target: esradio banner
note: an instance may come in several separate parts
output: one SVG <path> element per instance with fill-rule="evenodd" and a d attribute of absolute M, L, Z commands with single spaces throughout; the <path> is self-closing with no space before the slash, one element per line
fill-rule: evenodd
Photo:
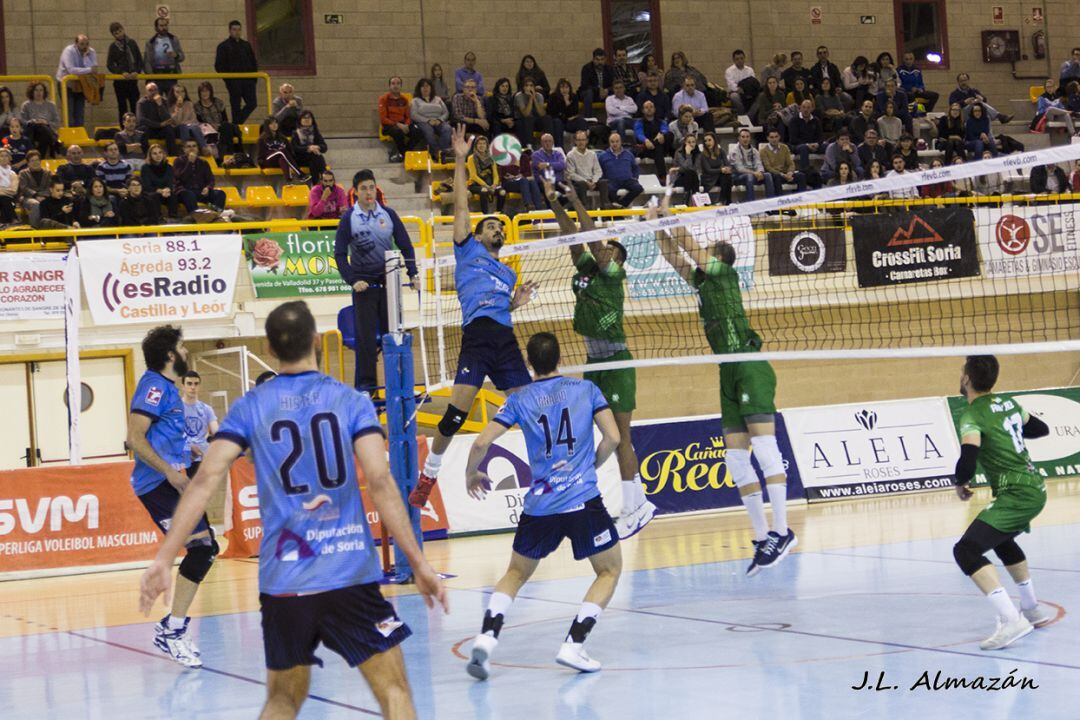
<path fill-rule="evenodd" d="M 0 253 L 0 319 L 20 320 L 50 318 L 61 319 L 64 312 L 64 299 L 66 254 L 23 252 Z"/>
<path fill-rule="evenodd" d="M 241 253 L 241 236 L 234 234 L 154 237 L 84 240 L 77 244 L 87 300 L 95 325 L 184 321 L 231 316 Z"/>
<path fill-rule="evenodd" d="M 945 209 L 925 208 L 909 212 L 856 215 L 850 218 L 858 282 L 860 288 L 952 279 L 979 275 L 974 216 L 970 209 L 953 207 Z"/>

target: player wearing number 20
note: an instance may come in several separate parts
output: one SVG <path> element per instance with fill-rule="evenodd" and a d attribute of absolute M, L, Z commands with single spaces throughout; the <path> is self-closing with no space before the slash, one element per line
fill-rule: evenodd
<path fill-rule="evenodd" d="M 976 461 L 980 462 L 988 477 L 994 499 L 975 519 L 954 548 L 954 558 L 961 569 L 987 597 L 996 610 L 998 619 L 996 632 L 979 645 L 984 650 L 1001 649 L 1054 619 L 1054 614 L 1038 604 L 1032 584 L 1025 555 L 1014 539 L 1020 534 L 1030 531 L 1030 523 L 1042 510 L 1047 500 L 1044 479 L 1033 466 L 1024 440 L 1049 435 L 1049 428 L 1042 420 L 1027 413 L 1015 400 L 991 393 L 1000 371 L 995 356 L 969 356 L 963 368 L 961 391 L 970 404 L 960 418 L 961 454 L 956 467 L 957 493 L 962 500 L 969 500 L 973 493 L 968 485 L 975 475 Z M 996 570 L 983 555 L 993 549 L 1016 584 L 1021 597 L 1021 612 L 1017 610 L 1001 584 Z"/>
<path fill-rule="evenodd" d="M 526 443 L 533 480 L 525 496 L 523 512 L 516 531 L 509 569 L 496 585 L 483 620 L 481 633 L 475 638 L 467 670 L 475 679 L 486 680 L 490 672 L 490 655 L 496 647 L 505 616 L 519 590 L 532 575 L 541 559 L 554 552 L 566 537 L 570 538 L 575 560 L 589 559 L 596 575 L 555 661 L 582 672 L 595 672 L 602 666 L 586 654 L 582 645 L 614 593 L 621 571 L 621 552 L 616 528 L 604 505 L 597 484 L 596 471 L 618 447 L 619 433 L 615 418 L 599 388 L 591 382 L 558 375 L 559 342 L 550 332 L 533 335 L 527 346 L 527 356 L 536 376 L 534 382 L 510 397 L 471 448 L 467 471 L 468 494 L 481 499 L 491 484 L 479 468 L 492 443 L 514 425 L 520 425 Z M 593 423 L 602 431 L 599 446 L 593 449 Z"/>
<path fill-rule="evenodd" d="M 313 653 L 320 642 L 360 669 L 379 702 L 385 718 L 415 718 L 400 646 L 411 632 L 377 588 L 382 572 L 362 503 L 353 454 L 359 459 L 376 511 L 413 568 L 418 588 L 430 606 L 435 598 L 445 606 L 442 583 L 425 560 L 412 533 L 399 490 L 388 472 L 382 431 L 369 396 L 318 373 L 315 352 L 319 339 L 312 314 L 301 300 L 280 305 L 267 317 L 266 332 L 272 353 L 282 363 L 278 376 L 238 399 L 222 423 L 194 479 L 183 494 L 162 547 L 142 580 L 141 607 L 147 613 L 160 593 L 168 594 L 171 563 L 233 461 L 250 446 L 253 452 L 261 517 L 264 529 L 258 574 L 269 694 L 263 717 L 294 717 L 307 695 L 311 665 L 322 663 Z"/>

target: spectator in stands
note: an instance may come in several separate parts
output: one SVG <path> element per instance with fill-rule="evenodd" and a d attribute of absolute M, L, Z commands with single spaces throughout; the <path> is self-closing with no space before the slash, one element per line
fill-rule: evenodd
<path fill-rule="evenodd" d="M 101 177 L 96 177 L 90 181 L 87 194 L 78 204 L 77 212 L 80 227 L 85 228 L 116 226 L 118 222 L 118 216 L 114 206 L 114 200 L 110 194 L 105 182 Z M 127 191 L 126 184 L 123 188 L 126 197 Z"/>
<path fill-rule="evenodd" d="M 857 111 L 848 121 L 848 127 L 855 142 L 863 142 L 866 132 L 870 127 L 876 129 L 876 120 L 874 110 L 875 101 L 870 98 L 866 98 L 860 104 Z"/>
<path fill-rule="evenodd" d="M 996 143 L 993 137 L 990 125 L 990 120 L 981 103 L 975 103 L 970 108 L 970 113 L 965 123 L 965 148 L 976 157 L 982 157 L 984 149 L 990 151 L 992 155 L 996 155 Z"/>
<path fill-rule="evenodd" d="M 121 121 L 122 127 L 114 137 L 121 150 L 121 154 L 124 158 L 145 157 L 149 144 L 146 134 L 137 128 L 137 122 L 136 115 L 132 112 L 125 112 Z"/>
<path fill-rule="evenodd" d="M 65 82 L 64 78 L 69 75 L 88 76 L 98 72 L 96 51 L 91 47 L 89 38 L 84 34 L 80 34 L 75 37 L 75 42 L 64 49 L 61 54 L 56 76 L 57 81 L 61 84 Z M 86 98 L 81 80 L 71 81 L 68 85 L 68 95 L 69 125 L 75 127 L 81 127 L 85 125 L 85 110 Z"/>
<path fill-rule="evenodd" d="M 723 152 L 715 133 L 706 133 L 703 138 L 701 150 L 698 156 L 698 176 L 700 189 L 705 192 L 710 192 L 719 186 L 722 204 L 729 205 L 732 200 L 733 168 Z"/>
<path fill-rule="evenodd" d="M 389 79 L 389 90 L 378 98 L 378 114 L 382 132 L 392 139 L 395 149 L 390 152 L 389 159 L 390 163 L 397 163 L 402 161 L 406 152 L 416 143 L 419 132 L 412 123 L 409 100 L 402 93 L 403 82 L 401 76 L 394 76 Z M 282 132 L 290 136 L 297 125 L 286 131 L 283 122 Z M 300 114 L 299 110 L 296 114 L 296 122 L 298 123 Z"/>
<path fill-rule="evenodd" d="M 600 166 L 597 153 L 588 147 L 588 133 L 584 130 L 575 131 L 574 139 L 575 144 L 566 156 L 565 178 L 574 188 L 576 193 L 584 203 L 589 204 L 588 192 L 595 190 L 598 194 L 597 206 L 608 207 L 608 187 Z"/>
<path fill-rule="evenodd" d="M 818 47 L 816 53 L 817 61 L 810 71 L 811 78 L 810 83 L 810 87 L 815 93 L 821 88 L 821 81 L 823 77 L 828 77 L 832 82 L 833 88 L 842 86 L 842 78 L 839 68 L 829 60 L 830 54 L 828 48 L 823 45 Z"/>
<path fill-rule="evenodd" d="M 886 89 L 886 83 L 890 80 L 894 81 L 899 88 L 900 83 L 893 56 L 886 51 L 879 54 L 873 65 L 873 71 L 876 77 L 874 87 L 875 94 L 879 94 Z"/>
<path fill-rule="evenodd" d="M 181 63 L 186 59 L 179 39 L 169 31 L 170 21 L 168 17 L 158 17 L 154 22 L 155 34 L 147 42 L 144 49 L 144 62 L 146 72 L 154 74 L 178 74 L 182 72 Z M 167 79 L 157 81 L 158 87 L 161 93 L 167 97 L 176 81 Z"/>
<path fill-rule="evenodd" d="M 821 79 L 818 93 L 815 98 L 815 106 L 816 114 L 821 118 L 824 132 L 830 136 L 843 126 L 846 116 L 842 101 L 837 93 L 830 78 L 826 76 Z"/>
<path fill-rule="evenodd" d="M 615 80 L 612 87 L 613 93 L 605 99 L 607 125 L 610 130 L 624 134 L 633 129 L 634 117 L 637 111 L 637 106 L 634 100 L 626 94 L 625 83 L 621 80 Z"/>
<path fill-rule="evenodd" d="M 917 187 L 905 187 L 889 191 L 889 197 L 893 199 L 917 199 L 919 195 Z M 891 160 L 891 165 L 892 169 L 887 173 L 887 177 L 900 176 L 907 173 L 904 158 L 896 153 Z"/>
<path fill-rule="evenodd" d="M 876 128 L 872 127 L 867 127 L 862 143 L 857 146 L 860 162 L 865 172 L 875 160 L 883 166 L 889 163 L 892 154 L 891 149 L 887 144 L 880 140 Z"/>
<path fill-rule="evenodd" d="M 132 177 L 128 182 L 126 196 L 119 200 L 119 223 L 123 226 L 152 226 L 162 224 L 161 211 L 161 204 L 156 197 L 146 192 L 142 182 L 139 177 Z"/>
<path fill-rule="evenodd" d="M 477 83 L 472 80 L 466 80 L 461 91 L 455 94 L 451 103 L 451 113 L 454 124 L 465 124 L 467 133 L 478 135 L 487 135 L 491 128 L 489 123 L 481 96 L 477 93 Z"/>
<path fill-rule="evenodd" d="M 545 97 L 530 77 L 525 77 L 523 89 L 515 94 L 513 101 L 517 132 L 517 136 L 523 147 L 532 148 L 535 143 L 534 138 L 534 131 L 539 130 L 541 134 L 552 130 L 552 124 L 547 115 Z M 539 186 L 537 188 L 539 197 Z M 631 104 L 634 102 L 628 99 Z"/>
<path fill-rule="evenodd" d="M 974 194 L 982 196 L 999 196 L 1004 193 L 1005 185 L 1005 179 L 1001 172 L 992 172 L 979 175 L 972 178 L 972 189 Z M 1068 192 L 1064 174 L 1060 169 L 1054 166 L 1059 174 L 1060 181 L 1056 184 L 1057 189 L 1052 192 Z M 976 159 L 988 160 L 994 156 L 990 149 L 986 149 Z M 1039 168 L 1032 168 L 1031 177 L 1031 190 L 1037 193 L 1041 191 L 1035 189 L 1034 179 L 1035 173 Z"/>
<path fill-rule="evenodd" d="M 1074 47 L 1071 51 L 1071 57 L 1062 64 L 1059 73 L 1059 88 L 1066 88 L 1069 82 L 1075 81 L 1080 82 L 1080 47 Z"/>
<path fill-rule="evenodd" d="M 242 148 L 242 134 L 238 125 L 230 122 L 223 100 L 215 96 L 212 84 L 206 80 L 199 84 L 197 91 L 198 97 L 194 102 L 194 109 L 199 122 L 213 129 L 217 136 L 215 140 L 212 135 L 206 138 L 207 142 L 218 146 L 216 155 L 219 159 L 227 154 L 231 154 Z"/>
<path fill-rule="evenodd" d="M 639 169 L 633 153 L 623 147 L 621 133 L 610 133 L 608 148 L 596 155 L 602 171 L 603 178 L 608 182 L 608 202 L 629 207 L 637 196 L 643 192 L 643 188 L 638 181 Z M 618 194 L 620 190 L 625 191 L 621 199 Z"/>
<path fill-rule="evenodd" d="M 658 64 L 655 57 L 652 53 L 646 53 L 643 57 L 641 62 L 638 67 L 638 78 L 641 85 L 644 86 L 646 77 L 651 73 L 655 71 L 662 80 L 664 74 L 662 69 Z"/>
<path fill-rule="evenodd" d="M 885 84 L 883 90 L 877 94 L 875 109 L 879 114 L 883 114 L 886 102 L 893 102 L 895 115 L 900 119 L 905 129 L 909 133 L 913 132 L 912 118 L 909 109 L 909 99 L 905 93 L 899 89 L 897 82 L 894 78 L 890 78 Z"/>
<path fill-rule="evenodd" d="M 15 204 L 17 200 L 19 191 L 19 176 L 11 166 L 11 151 L 5 147 L 0 147 L 0 223 L 7 225 L 13 223 L 16 217 L 15 210 Z"/>
<path fill-rule="evenodd" d="M 434 63 L 430 69 L 429 78 L 432 84 L 436 96 L 441 98 L 448 103 L 453 96 L 446 84 L 442 67 L 440 63 Z"/>
<path fill-rule="evenodd" d="M 666 157 L 669 145 L 668 140 L 670 136 L 667 124 L 662 117 L 658 116 L 651 101 L 646 100 L 642 107 L 642 117 L 636 120 L 634 124 L 634 133 L 637 144 L 637 150 L 639 157 L 647 157 L 652 159 L 656 167 L 656 173 L 659 178 L 667 177 Z M 693 140 L 696 146 L 696 134 L 690 136 Z"/>
<path fill-rule="evenodd" d="M 43 82 L 30 82 L 26 92 L 27 100 L 22 103 L 19 116 L 23 122 L 25 131 L 43 157 L 57 157 L 59 151 L 58 132 L 60 125 L 60 116 L 56 105 L 48 99 L 48 88 Z"/>
<path fill-rule="evenodd" d="M 733 184 L 745 186 L 746 200 L 752 202 L 755 198 L 755 185 L 764 185 L 766 196 L 771 197 L 775 195 L 772 176 L 766 173 L 758 150 L 751 145 L 751 133 L 747 128 L 741 128 L 738 135 L 738 142 L 731 145 L 729 149 L 729 160 L 733 169 Z"/>
<path fill-rule="evenodd" d="M 39 229 L 59 229 L 79 226 L 76 210 L 76 201 L 66 195 L 64 182 L 59 177 L 55 177 L 51 180 L 49 195 L 40 202 L 39 209 Z"/>
<path fill-rule="evenodd" d="M 26 167 L 26 156 L 33 148 L 33 143 L 23 135 L 21 120 L 17 117 L 12 117 L 9 122 L 9 134 L 2 142 L 10 154 L 14 171 L 19 172 Z"/>
<path fill-rule="evenodd" d="M 10 119 L 19 115 L 19 108 L 10 89 L 6 86 L 0 84 L 0 137 L 6 137 Z"/>
<path fill-rule="evenodd" d="M 433 83 L 428 78 L 421 78 L 416 84 L 410 106 L 410 115 L 413 122 L 424 137 L 431 157 L 438 163 L 444 162 L 443 155 L 449 152 L 451 144 L 451 128 L 449 122 L 449 111 L 443 99 L 435 93 Z"/>
<path fill-rule="evenodd" d="M 681 188 L 683 193 L 682 203 L 689 205 L 692 195 L 698 192 L 699 184 L 698 172 L 699 168 L 698 155 L 699 155 L 697 138 L 688 136 L 683 139 L 683 143 L 675 152 L 673 158 L 674 165 L 666 176 L 666 184 L 674 188 Z"/>
<path fill-rule="evenodd" d="M 957 88 L 950 93 L 949 103 L 960 103 L 965 120 L 970 115 L 972 106 L 976 104 L 981 104 L 990 121 L 997 120 L 1003 124 L 1011 122 L 1013 116 L 1001 113 L 987 103 L 986 98 L 977 89 L 970 87 L 970 77 L 968 73 L 961 72 L 957 76 Z"/>
<path fill-rule="evenodd" d="M 690 136 L 697 137 L 701 131 L 699 125 L 695 122 L 693 110 L 689 105 L 679 108 L 676 122 L 668 126 L 672 136 L 671 145 L 672 148 L 682 147 L 683 138 Z"/>
<path fill-rule="evenodd" d="M 1048 106 L 1045 113 L 1048 122 L 1060 121 L 1065 123 L 1069 135 L 1076 135 L 1074 119 L 1080 118 L 1080 82 L 1070 81 L 1065 89 L 1064 95 L 1059 102 L 1059 106 Z"/>
<path fill-rule="evenodd" d="M 554 175 L 555 183 L 560 184 L 565 181 L 566 163 L 566 156 L 561 147 L 557 147 L 553 135 L 545 132 L 540 139 L 540 148 L 532 154 L 531 162 L 533 170 L 543 176 L 549 169 Z"/>
<path fill-rule="evenodd" d="M 827 182 L 828 186 L 834 186 L 850 184 L 858 179 L 849 163 L 845 161 L 841 161 L 837 167 L 836 174 Z"/>
<path fill-rule="evenodd" d="M 795 90 L 795 82 L 797 78 L 801 78 L 804 82 L 804 87 L 809 88 L 812 81 L 812 74 L 809 68 L 803 67 L 803 54 L 797 50 L 790 53 L 791 61 L 791 66 L 785 69 L 781 74 L 784 89 L 790 92 Z"/>
<path fill-rule="evenodd" d="M 349 207 L 347 195 L 344 189 L 336 183 L 335 174 L 330 170 L 325 168 L 319 176 L 319 182 L 311 188 L 308 207 L 305 217 L 309 219 L 340 219 Z"/>
<path fill-rule="evenodd" d="M 804 192 L 807 187 L 807 176 L 802 172 L 797 170 L 789 147 L 781 142 L 780 135 L 778 129 L 771 129 L 768 134 L 768 142 L 760 152 L 762 162 L 765 172 L 771 175 L 774 192 L 778 196 L 783 194 L 783 184 L 788 183 L 795 183 L 797 192 Z"/>
<path fill-rule="evenodd" d="M 137 43 L 126 35 L 125 29 L 120 22 L 112 22 L 109 29 L 114 41 L 109 48 L 106 67 L 110 74 L 122 75 L 124 79 L 114 81 L 113 85 L 117 100 L 118 115 L 121 125 L 126 112 L 134 114 L 140 95 L 138 84 L 138 73 L 143 71 L 144 63 L 142 54 Z"/>
<path fill-rule="evenodd" d="M 73 144 L 67 148 L 67 163 L 59 166 L 56 176 L 64 182 L 66 192 L 76 198 L 83 197 L 90 180 L 97 175 L 94 166 L 84 162 L 84 152 L 80 146 Z"/>
<path fill-rule="evenodd" d="M 756 79 L 756 74 L 753 68 L 745 63 L 746 57 L 744 50 L 738 49 L 732 53 L 733 64 L 725 70 L 725 80 L 729 98 L 732 102 L 735 114 L 744 114 L 749 103 L 755 98 L 744 98 L 743 90 L 741 83 L 750 78 Z"/>
<path fill-rule="evenodd" d="M 334 256 L 341 279 L 351 288 L 355 331 L 355 388 L 372 393 L 378 384 L 377 373 L 378 337 L 388 331 L 385 253 L 396 245 L 406 263 L 407 273 L 414 287 L 417 274 L 414 249 L 410 237 L 397 213 L 379 202 L 375 177 L 371 170 L 363 169 L 354 175 L 352 184 L 357 198 L 355 205 L 342 216 L 336 231 Z"/>
<path fill-rule="evenodd" d="M 501 187 L 507 194 L 515 192 L 521 195 L 523 208 L 527 212 L 533 212 L 544 207 L 543 195 L 533 173 L 532 164 L 532 151 L 525 147 L 517 161 L 504 165 L 500 173 Z"/>
<path fill-rule="evenodd" d="M 955 189 L 952 181 L 944 181 L 935 183 L 928 183 L 919 187 L 920 197 L 927 198 L 932 198 L 951 197 L 955 195 Z M 940 158 L 934 158 L 931 162 L 931 169 L 939 169 L 944 167 L 944 164 Z"/>
<path fill-rule="evenodd" d="M 176 152 L 176 130 L 171 112 L 156 83 L 148 82 L 145 87 L 145 94 L 136 105 L 137 126 L 145 135 L 149 139 L 157 139 L 164 140 L 167 154 L 172 155 Z"/>
<path fill-rule="evenodd" d="M 1053 107 L 1061 108 L 1062 106 L 1057 79 L 1049 78 L 1044 81 L 1043 92 L 1036 100 L 1036 109 L 1035 114 L 1028 127 L 1033 131 L 1038 131 L 1041 121 L 1045 115 L 1048 108 Z"/>
<path fill-rule="evenodd" d="M 877 120 L 877 126 L 880 136 L 887 142 L 892 145 L 898 143 L 901 135 L 904 133 L 905 128 L 902 120 L 896 116 L 896 103 L 892 100 L 887 100 L 884 105 L 884 112 Z"/>
<path fill-rule="evenodd" d="M 592 60 L 581 68 L 580 83 L 578 91 L 582 104 L 582 110 L 586 115 L 590 113 L 595 102 L 604 102 L 607 96 L 611 91 L 614 78 L 612 67 L 606 63 L 606 52 L 601 48 L 595 48 L 592 55 Z"/>
<path fill-rule="evenodd" d="M 279 88 L 279 95 L 274 98 L 271 107 L 272 114 L 278 121 L 282 131 L 285 135 L 290 135 L 295 128 L 298 121 L 299 115 L 303 108 L 303 98 L 295 93 L 295 89 L 290 83 L 284 83 Z"/>
<path fill-rule="evenodd" d="M 320 177 L 327 166 L 325 156 L 327 145 L 319 129 L 313 113 L 309 110 L 303 110 L 300 115 L 298 125 L 292 136 L 290 149 L 296 165 L 303 171 L 304 166 L 308 167 L 306 174 L 310 179 Z"/>
<path fill-rule="evenodd" d="M 173 168 L 176 183 L 175 191 L 190 215 L 195 212 L 199 202 L 207 204 L 216 212 L 220 212 L 225 206 L 225 192 L 215 188 L 215 180 L 209 164 L 199 156 L 198 144 L 192 140 L 186 140 L 183 145 L 183 153 L 174 161 Z M 277 122 L 270 118 L 267 122 Z"/>
<path fill-rule="evenodd" d="M 1080 161 L 1074 162 L 1074 167 L 1070 177 L 1070 188 L 1072 193 L 1080 193 Z"/>
<path fill-rule="evenodd" d="M 824 142 L 823 126 L 821 120 L 814 113 L 814 101 L 806 97 L 800 104 L 799 112 L 789 123 L 788 143 L 799 159 L 798 168 L 804 172 L 810 169 L 810 154 L 819 152 Z"/>
<path fill-rule="evenodd" d="M 516 77 L 516 88 L 518 92 L 524 90 L 525 81 L 526 77 L 531 77 L 538 91 L 546 98 L 550 97 L 551 93 L 551 87 L 545 73 L 538 65 L 533 55 L 527 53 L 522 59 Z"/>
<path fill-rule="evenodd" d="M 905 169 L 912 171 L 918 171 L 924 167 L 920 161 L 914 139 L 912 135 L 906 133 L 902 134 L 898 143 L 892 155 L 899 155 L 905 159 Z"/>
<path fill-rule="evenodd" d="M 659 71 L 654 70 L 644 76 L 642 89 L 635 98 L 639 114 L 643 112 L 643 106 L 646 101 L 652 102 L 657 116 L 664 119 L 671 117 L 671 103 L 670 96 L 661 86 L 661 76 Z"/>
<path fill-rule="evenodd" d="M 626 48 L 617 48 L 615 51 L 614 63 L 612 67 L 613 73 L 613 89 L 614 87 L 614 82 L 621 80 L 623 81 L 626 94 L 632 98 L 640 91 L 642 84 L 637 69 L 628 64 L 628 56 Z"/>
<path fill-rule="evenodd" d="M 779 81 L 775 76 L 771 76 L 765 80 L 764 87 L 755 100 L 748 112 L 751 121 L 758 124 L 763 124 L 770 113 L 780 113 L 785 106 L 786 94 L 779 86 Z"/>
<path fill-rule="evenodd" d="M 776 78 L 778 85 L 782 85 L 783 81 L 783 74 L 788 58 L 786 54 L 780 53 L 773 55 L 771 63 L 766 65 L 762 70 L 760 74 L 760 82 L 764 87 L 770 77 Z"/>
<path fill-rule="evenodd" d="M 154 198 L 159 205 L 166 205 L 168 216 L 174 218 L 179 217 L 179 195 L 176 189 L 176 179 L 172 165 L 168 162 L 164 149 L 159 145 L 154 145 L 149 148 L 144 164 L 140 170 L 140 177 L 143 192 L 149 196 Z"/>
<path fill-rule="evenodd" d="M 714 130 L 713 116 L 710 111 L 705 94 L 697 89 L 695 79 L 688 75 L 684 80 L 683 88 L 672 97 L 672 107 L 679 108 L 680 114 L 685 106 L 691 107 L 695 122 L 706 131 Z"/>
<path fill-rule="evenodd" d="M 501 213 L 505 207 L 506 192 L 500 184 L 499 171 L 489 150 L 489 142 L 487 136 L 479 136 L 474 141 L 472 150 L 466 160 L 466 166 L 468 173 L 468 187 L 471 192 L 479 196 L 481 210 L 484 214 L 488 214 L 491 200 L 495 199 L 497 211 Z"/>
<path fill-rule="evenodd" d="M 231 20 L 228 26 L 228 37 L 217 45 L 214 67 L 216 73 L 252 73 L 258 71 L 258 62 L 252 45 L 242 37 L 242 26 L 239 20 Z M 233 120 L 237 125 L 244 124 L 257 107 L 257 78 L 238 78 L 224 80 L 228 92 Z"/>
<path fill-rule="evenodd" d="M 170 99 L 170 112 L 180 141 L 193 140 L 197 143 L 201 154 L 206 154 L 206 140 L 196 114 L 194 106 L 191 101 L 185 86 L 181 84 L 175 84 L 172 89 Z"/>
<path fill-rule="evenodd" d="M 104 148 L 104 159 L 96 165 L 96 176 L 104 182 L 106 187 L 108 196 L 117 198 L 126 196 L 127 181 L 134 175 L 131 165 L 121 157 L 119 146 L 114 140 Z"/>
<path fill-rule="evenodd" d="M 289 141 L 280 130 L 277 120 L 272 116 L 265 119 L 261 125 L 257 149 L 256 161 L 261 168 L 278 168 L 289 181 L 297 180 L 303 183 L 309 182 L 310 178 L 303 175 L 292 152 Z"/>
<path fill-rule="evenodd" d="M 805 100 L 809 100 L 813 103 L 815 96 L 808 83 L 803 77 L 799 76 L 793 79 L 793 86 L 786 95 L 786 106 L 801 106 Z"/>
<path fill-rule="evenodd" d="M 1033 194 L 1055 194 L 1069 192 L 1069 187 L 1068 179 L 1063 169 L 1055 164 L 1049 164 L 1032 168 L 1029 178 L 1030 189 Z"/>
<path fill-rule="evenodd" d="M 30 225 L 37 228 L 40 218 L 40 203 L 49 195 L 52 182 L 52 174 L 42 167 L 40 151 L 32 150 L 27 153 L 27 167 L 19 173 L 19 201 L 23 209 L 28 213 Z"/>
<path fill-rule="evenodd" d="M 901 65 L 897 70 L 897 75 L 902 89 L 911 100 L 922 106 L 920 110 L 920 114 L 932 112 L 940 96 L 939 93 L 929 90 L 925 86 L 922 71 L 916 66 L 914 53 L 905 51 Z"/>
<path fill-rule="evenodd" d="M 496 81 L 491 95 L 485 99 L 486 115 L 492 126 L 491 134 L 492 138 L 500 134 L 507 133 L 514 134 L 517 130 L 517 126 L 514 109 L 514 100 L 510 80 L 503 76 Z"/>
<path fill-rule="evenodd" d="M 554 95 L 550 98 L 547 104 L 547 111 L 552 123 L 552 132 L 556 146 L 564 148 L 564 134 L 569 131 L 573 136 L 580 130 L 588 131 L 589 125 L 581 113 L 579 100 L 567 78 L 560 78 L 557 82 Z"/>
<path fill-rule="evenodd" d="M 675 94 L 685 87 L 684 79 L 691 76 L 695 82 L 695 87 L 703 92 L 707 85 L 707 80 L 703 73 L 689 64 L 686 54 L 681 51 L 677 51 L 672 54 L 669 68 L 664 78 L 664 89 L 670 94 Z M 673 100 L 673 106 L 677 106 Z"/>
<path fill-rule="evenodd" d="M 483 77 L 481 73 L 475 68 L 476 64 L 476 56 L 474 52 L 468 51 L 464 57 L 464 66 L 455 70 L 455 90 L 458 94 L 464 92 L 465 86 L 468 81 L 472 81 L 476 87 L 476 91 L 480 96 L 484 96 L 485 92 Z"/>
<path fill-rule="evenodd" d="M 826 182 L 836 175 L 836 169 L 841 161 L 847 161 L 858 176 L 862 176 L 862 166 L 856 146 L 852 143 L 849 131 L 843 129 L 838 133 L 836 141 L 832 143 L 826 148 L 824 160 L 819 173 Z"/>
<path fill-rule="evenodd" d="M 949 165 L 954 164 L 954 160 L 958 155 L 961 159 L 965 156 L 966 144 L 965 146 L 966 129 L 960 103 L 954 102 L 949 105 L 948 112 L 937 120 L 937 128 L 938 149 L 943 149 L 945 156 L 945 163 Z"/>
<path fill-rule="evenodd" d="M 866 96 L 872 94 L 872 87 L 874 83 L 874 78 L 869 71 L 869 61 L 865 56 L 859 55 L 841 73 L 843 89 L 852 97 L 855 107 L 860 108 Z"/>

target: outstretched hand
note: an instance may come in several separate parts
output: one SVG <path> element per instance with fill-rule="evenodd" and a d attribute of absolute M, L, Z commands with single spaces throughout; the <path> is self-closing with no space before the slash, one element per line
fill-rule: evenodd
<path fill-rule="evenodd" d="M 525 305 L 532 299 L 534 293 L 539 286 L 539 282 L 534 281 L 530 281 L 521 284 L 515 292 L 512 300 L 511 309 L 516 309 Z"/>
<path fill-rule="evenodd" d="M 491 487 L 490 477 L 485 473 L 478 471 L 467 477 L 466 484 L 467 494 L 475 500 L 483 500 L 487 493 Z"/>
<path fill-rule="evenodd" d="M 164 595 L 165 605 L 171 605 L 171 567 L 162 562 L 155 560 L 144 572 L 140 582 L 140 591 L 139 608 L 145 617 L 149 615 L 158 596 Z"/>
<path fill-rule="evenodd" d="M 457 158 L 465 158 L 470 150 L 474 139 L 466 134 L 466 126 L 463 124 L 459 124 L 454 129 L 452 133 L 452 147 Z"/>

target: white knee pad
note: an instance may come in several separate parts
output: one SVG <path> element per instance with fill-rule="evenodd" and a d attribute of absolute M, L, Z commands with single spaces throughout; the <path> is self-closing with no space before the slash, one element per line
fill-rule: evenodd
<path fill-rule="evenodd" d="M 744 449 L 732 449 L 730 448 L 726 450 L 725 457 L 727 464 L 729 470 L 737 487 L 742 487 L 750 485 L 759 485 L 759 480 L 752 466 L 749 451 Z"/>
<path fill-rule="evenodd" d="M 751 436 L 751 444 L 759 465 L 765 478 L 787 474 L 775 435 Z"/>

